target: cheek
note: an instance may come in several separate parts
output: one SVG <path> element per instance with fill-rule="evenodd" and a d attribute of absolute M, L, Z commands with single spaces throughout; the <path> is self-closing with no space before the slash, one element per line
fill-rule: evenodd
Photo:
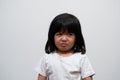
<path fill-rule="evenodd" d="M 73 42 L 74 44 L 72 45 L 75 45 L 76 41 L 76 39 L 75 37 Z"/>
<path fill-rule="evenodd" d="M 75 42 L 75 38 L 74 38 L 70 40 L 70 45 L 74 46 Z"/>
<path fill-rule="evenodd" d="M 54 42 L 56 45 L 59 41 L 59 39 L 55 37 L 54 38 Z"/>
<path fill-rule="evenodd" d="M 73 40 L 72 42 L 73 46 L 75 44 L 75 40 Z"/>
<path fill-rule="evenodd" d="M 71 40 L 74 44 L 76 40 L 74 36 Z"/>

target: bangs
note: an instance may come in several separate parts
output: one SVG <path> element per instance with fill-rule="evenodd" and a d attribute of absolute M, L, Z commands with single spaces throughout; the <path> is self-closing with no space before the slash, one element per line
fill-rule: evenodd
<path fill-rule="evenodd" d="M 75 22 L 71 21 L 65 21 L 63 22 L 56 22 L 56 25 L 53 26 L 55 26 L 54 29 L 54 33 L 61 32 L 65 32 L 72 33 L 76 34 L 77 30 L 79 30 L 77 26 L 78 26 Z"/>

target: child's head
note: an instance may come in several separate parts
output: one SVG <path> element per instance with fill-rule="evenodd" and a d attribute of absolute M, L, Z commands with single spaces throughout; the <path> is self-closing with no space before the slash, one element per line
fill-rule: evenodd
<path fill-rule="evenodd" d="M 61 33 L 58 35 L 63 35 L 63 33 L 70 33 L 69 35 L 71 35 L 71 33 L 74 34 L 75 36 L 75 40 L 74 44 L 71 49 L 75 52 L 82 52 L 82 54 L 85 54 L 86 51 L 85 46 L 84 39 L 82 34 L 81 27 L 79 20 L 74 15 L 66 13 L 62 13 L 64 14 L 57 15 L 53 20 L 50 25 L 49 31 L 48 34 L 48 38 L 45 48 L 46 53 L 48 53 L 48 54 L 57 50 L 58 50 L 58 49 L 55 43 L 55 38 L 54 38 L 56 33 Z"/>

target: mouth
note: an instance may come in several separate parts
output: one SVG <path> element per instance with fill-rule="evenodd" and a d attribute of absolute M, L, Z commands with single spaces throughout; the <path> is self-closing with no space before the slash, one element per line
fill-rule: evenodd
<path fill-rule="evenodd" d="M 62 43 L 61 46 L 64 47 L 68 46 L 68 44 L 64 43 Z"/>

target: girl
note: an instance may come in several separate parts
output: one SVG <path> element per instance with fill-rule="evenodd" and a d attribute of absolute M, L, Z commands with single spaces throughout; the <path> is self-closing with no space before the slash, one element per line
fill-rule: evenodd
<path fill-rule="evenodd" d="M 51 23 L 50 26 L 48 34 L 48 39 L 45 48 L 46 54 L 40 60 L 39 66 L 37 67 L 38 79 L 39 80 L 92 80 L 92 76 L 96 73 L 93 70 L 88 58 L 87 57 L 85 53 L 86 53 L 85 43 L 84 40 L 81 30 L 81 26 L 78 19 L 73 15 L 72 14 L 64 13 L 55 17 Z"/>

